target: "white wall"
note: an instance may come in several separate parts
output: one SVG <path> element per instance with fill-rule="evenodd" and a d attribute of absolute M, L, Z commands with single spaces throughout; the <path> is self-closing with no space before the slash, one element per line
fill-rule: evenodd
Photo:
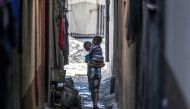
<path fill-rule="evenodd" d="M 114 72 L 112 71 L 113 65 L 113 39 L 114 35 L 113 37 L 114 33 L 113 35 L 114 31 L 114 0 L 110 0 L 110 11 L 109 9 L 110 13 L 110 17 L 109 28 L 109 39 L 110 37 L 109 42 L 109 55 L 110 61 L 108 66 L 110 71 L 108 72 Z"/>

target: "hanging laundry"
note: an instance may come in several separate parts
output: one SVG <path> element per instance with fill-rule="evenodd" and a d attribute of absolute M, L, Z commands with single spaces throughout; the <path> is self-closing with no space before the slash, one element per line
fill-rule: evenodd
<path fill-rule="evenodd" d="M 60 16 L 59 25 L 59 40 L 58 44 L 59 42 L 59 46 L 63 51 L 64 47 L 64 17 L 62 16 Z"/>

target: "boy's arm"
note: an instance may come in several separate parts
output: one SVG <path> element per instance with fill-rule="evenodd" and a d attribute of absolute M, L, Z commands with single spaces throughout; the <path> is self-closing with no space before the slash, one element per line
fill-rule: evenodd
<path fill-rule="evenodd" d="M 89 58 L 90 54 L 86 54 L 88 55 L 85 55 L 85 63 L 88 63 L 90 60 L 90 56 Z"/>
<path fill-rule="evenodd" d="M 91 46 L 90 51 L 89 49 L 89 54 L 92 55 L 94 50 L 94 46 Z"/>

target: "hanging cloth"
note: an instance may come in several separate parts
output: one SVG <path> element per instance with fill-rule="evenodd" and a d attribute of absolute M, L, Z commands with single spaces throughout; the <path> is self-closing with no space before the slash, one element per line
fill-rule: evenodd
<path fill-rule="evenodd" d="M 63 51 L 64 47 L 64 18 L 65 17 L 61 16 L 59 22 L 59 46 Z"/>

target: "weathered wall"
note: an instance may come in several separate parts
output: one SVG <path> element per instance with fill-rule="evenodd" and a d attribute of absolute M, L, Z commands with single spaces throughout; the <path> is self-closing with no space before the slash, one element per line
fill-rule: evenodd
<path fill-rule="evenodd" d="M 12 55 L 11 60 L 10 66 L 7 75 L 7 84 L 8 92 L 6 104 L 6 109 L 37 109 L 35 108 L 43 109 L 44 101 L 44 70 L 45 64 L 44 60 L 45 52 L 44 46 L 45 42 L 44 40 L 45 32 L 45 24 L 44 20 L 45 16 L 44 0 L 32 0 L 34 1 L 26 0 L 21 0 L 20 3 L 21 12 L 20 13 L 20 31 L 19 36 L 21 43 L 21 48 L 13 48 L 11 52 Z"/>
<path fill-rule="evenodd" d="M 23 41 L 22 45 L 23 47 L 22 60 L 22 64 L 21 85 L 21 108 L 24 109 L 30 109 L 43 108 L 44 98 L 44 49 L 44 44 L 45 44 L 44 40 L 45 30 L 44 31 L 45 23 L 45 19 L 44 21 L 45 14 L 44 1 L 40 1 L 36 0 L 32 1 L 27 0 L 23 0 L 22 7 L 23 10 L 22 15 L 22 35 Z"/>
<path fill-rule="evenodd" d="M 134 43 L 128 43 L 127 37 L 128 13 L 129 6 L 129 1 L 127 0 L 115 0 L 114 3 L 114 40 L 113 45 L 114 43 L 113 56 L 113 73 L 115 76 L 115 92 L 117 96 L 117 99 L 119 106 L 120 109 L 134 109 L 135 107 L 135 83 L 136 63 L 135 59 L 136 47 L 135 48 L 136 44 Z"/>
<path fill-rule="evenodd" d="M 20 109 L 20 97 L 21 99 L 20 93 L 21 83 L 20 79 L 21 73 L 21 54 L 18 53 L 16 48 L 14 48 L 12 52 L 11 65 L 10 63 L 9 71 L 8 71 L 6 80 L 7 82 L 7 95 L 8 93 L 7 98 L 6 109 Z"/>
<path fill-rule="evenodd" d="M 189 34 L 190 36 L 190 30 L 189 32 L 190 26 L 190 19 L 189 8 L 188 3 L 189 5 L 190 1 L 186 0 L 179 1 L 175 0 L 169 0 L 166 2 L 165 23 L 166 27 L 165 28 L 166 33 L 165 34 L 165 57 L 167 65 L 168 70 L 167 71 L 167 75 L 168 75 L 166 79 L 167 83 L 167 94 L 169 109 L 181 109 L 181 108 L 185 109 L 189 109 L 190 107 L 190 93 L 189 95 L 190 89 L 190 81 L 189 83 L 190 72 L 189 74 L 190 69 L 189 64 L 190 66 L 190 53 L 189 48 L 190 44 L 189 43 L 190 39 Z"/>
<path fill-rule="evenodd" d="M 123 0 L 114 0 L 114 25 L 113 68 L 113 73 L 115 76 L 115 91 L 120 109 L 159 109 L 163 108 L 174 109 L 186 109 L 190 108 L 190 99 L 189 94 L 190 86 L 188 80 L 189 76 L 189 53 L 188 49 L 189 45 L 189 22 L 188 5 L 189 2 L 184 0 L 179 2 L 175 1 L 169 0 L 165 2 L 157 0 L 126 0 L 126 2 Z"/>
<path fill-rule="evenodd" d="M 161 81 L 160 77 L 161 73 L 160 66 L 160 59 L 162 59 L 162 55 L 159 54 L 161 50 L 158 46 L 162 47 L 160 42 L 162 37 L 159 38 L 161 30 L 159 30 L 160 26 L 160 18 L 161 18 L 159 13 L 152 14 L 152 12 L 148 10 L 147 5 L 149 1 L 143 3 L 141 0 L 114 0 L 115 4 L 114 31 L 114 44 L 113 71 L 115 74 L 115 89 L 119 106 L 120 109 L 159 109 L 160 104 L 159 103 L 160 98 L 159 94 L 161 93 L 160 88 L 160 81 Z M 141 15 L 143 12 L 143 18 Z"/>
<path fill-rule="evenodd" d="M 46 65 L 45 76 L 45 80 L 46 98 L 46 102 L 50 103 L 50 82 L 52 78 L 52 74 L 53 70 L 64 70 L 64 59 L 63 50 L 60 48 L 58 43 L 59 39 L 59 19 L 61 14 L 60 13 L 59 7 L 60 5 L 57 0 L 48 0 L 46 3 L 46 37 L 45 35 L 46 39 Z M 64 39 L 64 43 L 66 43 L 66 39 Z M 66 47 L 67 48 L 65 44 L 64 47 L 64 51 Z M 63 11 L 65 11 L 64 9 Z M 66 7 L 66 4 L 65 5 Z"/>
<path fill-rule="evenodd" d="M 152 5 L 152 3 L 148 1 L 143 1 L 142 4 L 143 14 L 142 19 L 143 17 L 142 26 L 142 37 L 138 37 L 139 48 L 138 49 L 139 54 L 138 55 L 138 68 L 137 85 L 138 90 L 137 91 L 138 96 L 137 100 L 137 108 L 144 109 L 161 109 L 161 101 L 162 97 L 161 93 L 162 93 L 161 83 L 162 81 L 161 76 L 163 72 L 161 67 L 163 58 L 162 57 L 162 39 L 163 37 L 162 32 L 162 28 L 164 27 L 160 26 L 164 23 L 161 20 L 162 17 L 158 10 L 159 10 L 163 9 L 159 3 L 155 5 L 159 6 L 155 10 L 151 10 L 150 7 L 147 7 L 148 3 Z"/>
<path fill-rule="evenodd" d="M 114 46 L 113 51 L 114 51 L 113 56 L 113 72 L 115 75 L 115 91 L 117 98 L 116 96 L 117 101 L 119 101 L 121 102 L 118 102 L 119 108 L 123 109 L 122 108 L 122 92 L 123 94 L 122 87 L 122 72 L 120 66 L 122 66 L 121 62 L 122 62 L 120 57 L 121 57 L 122 52 L 121 54 L 122 49 L 121 44 L 121 36 L 119 30 L 122 30 L 118 27 L 121 27 L 119 21 L 119 20 L 121 21 L 119 16 L 119 12 L 120 12 L 118 7 L 120 7 L 119 2 L 120 1 L 116 0 L 114 2 L 114 9 L 115 7 L 114 12 L 114 43 L 113 41 Z"/>
<path fill-rule="evenodd" d="M 109 58 L 108 69 L 111 74 L 112 72 L 112 76 L 114 76 L 113 69 L 113 46 L 114 32 L 114 2 L 112 1 L 110 1 L 110 9 L 109 10 L 110 14 L 109 29 Z"/>

